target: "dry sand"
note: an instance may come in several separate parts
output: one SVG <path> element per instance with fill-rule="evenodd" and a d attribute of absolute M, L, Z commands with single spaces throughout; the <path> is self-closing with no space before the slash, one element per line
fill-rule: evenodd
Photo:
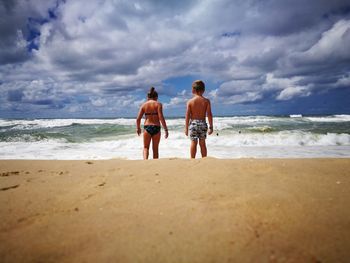
<path fill-rule="evenodd" d="M 350 159 L 260 159 L 220 160 L 207 158 L 194 160 L 168 159 L 141 161 L 110 160 L 98 161 L 0 161 L 0 262 L 186 262 L 350 262 Z"/>

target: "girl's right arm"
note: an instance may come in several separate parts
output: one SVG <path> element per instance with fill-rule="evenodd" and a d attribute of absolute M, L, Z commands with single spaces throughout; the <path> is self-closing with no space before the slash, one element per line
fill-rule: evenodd
<path fill-rule="evenodd" d="M 140 109 L 137 117 L 136 124 L 137 128 L 136 131 L 139 137 L 141 133 L 141 120 L 144 113 L 143 104 Z"/>

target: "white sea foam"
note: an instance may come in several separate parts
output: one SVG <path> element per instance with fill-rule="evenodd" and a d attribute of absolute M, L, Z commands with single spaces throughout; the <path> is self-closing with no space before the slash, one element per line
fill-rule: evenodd
<path fill-rule="evenodd" d="M 335 134 L 331 133 L 323 134 L 315 134 L 308 132 L 296 131 L 283 131 L 283 132 L 260 134 L 233 134 L 226 136 L 220 137 L 222 136 L 213 137 L 209 140 L 212 140 L 214 145 L 221 146 L 257 146 L 261 147 L 268 146 L 274 147 L 275 146 L 328 146 L 345 145 L 350 146 L 350 134 Z"/>
<path fill-rule="evenodd" d="M 307 120 L 314 122 L 350 122 L 350 115 L 331 115 L 333 116 L 316 117 L 303 117 Z"/>
<path fill-rule="evenodd" d="M 12 127 L 12 129 L 24 130 L 28 129 L 49 128 L 69 126 L 73 124 L 83 124 L 87 125 L 102 124 L 110 124 L 131 126 L 135 126 L 137 120 L 130 118 L 117 118 L 115 119 L 45 119 L 23 120 L 16 120 L 0 119 L 0 127 Z M 301 115 L 290 115 L 291 118 L 268 116 L 247 116 L 225 117 L 214 117 L 214 125 L 216 130 L 222 130 L 231 128 L 237 125 L 267 125 L 271 123 L 279 123 L 288 121 L 288 119 L 294 119 L 315 122 L 350 122 L 350 115 L 336 115 L 320 117 L 304 117 Z M 174 119 L 167 119 L 167 123 L 169 127 L 184 126 L 184 118 L 178 118 Z"/>
<path fill-rule="evenodd" d="M 62 127 L 69 126 L 73 124 L 86 124 L 90 125 L 97 124 L 106 124 L 129 125 L 135 125 L 135 119 L 120 118 L 116 119 L 46 119 L 24 120 L 12 120 L 0 119 L 0 127 L 14 126 L 14 129 L 30 129 L 45 128 Z"/>
<path fill-rule="evenodd" d="M 276 157 L 280 158 L 299 157 L 350 157 L 350 134 L 334 134 L 330 133 L 321 135 L 317 135 L 306 132 L 285 132 L 261 134 L 248 134 L 230 133 L 226 135 L 213 135 L 208 137 L 207 142 L 209 155 L 218 158 L 229 158 L 252 157 L 263 158 Z M 0 142 L 0 159 L 108 159 L 113 158 L 142 159 L 142 136 L 128 135 L 112 141 L 101 141 L 81 143 L 68 143 L 61 140 L 56 140 L 52 139 L 33 142 Z M 161 157 L 173 157 L 188 158 L 190 141 L 183 133 L 175 131 L 171 132 L 168 140 L 162 139 L 160 146 L 160 153 Z"/>
<path fill-rule="evenodd" d="M 322 117 L 294 117 L 255 116 L 233 117 L 214 117 L 214 134 L 207 139 L 209 155 L 214 157 L 223 158 L 256 157 L 277 157 L 281 158 L 294 157 L 350 157 L 350 135 L 347 129 L 349 127 L 350 115 L 335 115 Z M 135 119 L 119 118 L 117 119 L 48 119 L 26 120 L 10 120 L 0 119 L 0 150 L 0 159 L 106 159 L 115 158 L 138 159 L 142 158 L 142 136 L 138 137 L 135 133 Z M 170 135 L 168 140 L 161 139 L 160 150 L 161 157 L 188 157 L 190 140 L 184 136 L 183 130 L 185 121 L 183 117 L 174 119 L 167 119 Z M 73 128 L 68 126 L 74 124 L 85 124 L 86 127 Z M 110 127 L 109 124 L 127 126 L 125 127 Z M 109 127 L 103 127 L 106 123 Z M 55 127 L 64 127 L 59 129 Z"/>
<path fill-rule="evenodd" d="M 116 119 L 46 119 L 24 120 L 14 120 L 0 119 L 0 127 L 13 126 L 17 126 L 18 129 L 44 128 L 48 128 L 69 126 L 73 124 L 85 124 L 89 125 L 98 124 L 106 124 L 129 125 L 135 125 L 137 120 L 130 118 L 118 118 Z M 274 121 L 279 121 L 284 120 L 279 117 L 259 116 L 245 116 L 241 117 L 218 117 L 214 118 L 215 123 L 219 126 L 227 126 L 233 124 L 241 124 L 262 123 Z M 177 118 L 175 119 L 166 119 L 168 126 L 173 126 L 184 125 L 184 118 Z"/>

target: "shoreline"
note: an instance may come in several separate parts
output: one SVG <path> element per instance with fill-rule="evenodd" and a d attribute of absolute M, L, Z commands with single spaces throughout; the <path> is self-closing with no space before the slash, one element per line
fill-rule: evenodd
<path fill-rule="evenodd" d="M 107 159 L 0 159 L 0 166 L 2 162 L 52 162 L 64 163 L 65 162 L 91 162 L 95 163 L 102 162 L 122 161 L 128 162 L 153 161 L 157 162 L 158 161 L 165 161 L 163 160 L 172 161 L 176 160 L 185 161 L 192 161 L 204 159 L 208 159 L 222 161 L 294 161 L 313 160 L 317 161 L 328 160 L 350 160 L 350 157 L 346 156 L 342 157 L 337 156 L 331 157 L 282 157 L 278 158 L 274 157 L 246 157 L 228 158 L 224 158 L 208 156 L 204 158 L 198 157 L 194 159 L 189 158 L 173 157 L 165 157 L 163 158 L 143 160 L 142 157 L 138 159 L 134 159 L 120 158 L 119 157 Z M 149 154 L 152 155 L 152 152 Z M 1 172 L 1 166 L 0 169 Z"/>
<path fill-rule="evenodd" d="M 106 160 L 0 160 L 0 211 L 2 219 L 0 223 L 0 262 L 6 262 L 220 262 L 346 262 L 350 256 L 350 212 L 348 208 L 350 201 L 350 158 L 297 158 L 287 159 L 267 158 L 217 159 L 209 157 L 204 159 L 193 159 L 167 158 L 147 161 L 114 159 Z"/>

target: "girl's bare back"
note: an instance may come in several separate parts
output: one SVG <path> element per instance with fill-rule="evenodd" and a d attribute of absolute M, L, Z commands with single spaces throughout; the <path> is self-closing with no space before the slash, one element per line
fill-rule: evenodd
<path fill-rule="evenodd" d="M 145 102 L 142 107 L 143 110 L 146 118 L 144 124 L 147 125 L 155 125 L 160 126 L 159 112 L 160 104 L 159 102 L 150 100 L 150 101 Z"/>

